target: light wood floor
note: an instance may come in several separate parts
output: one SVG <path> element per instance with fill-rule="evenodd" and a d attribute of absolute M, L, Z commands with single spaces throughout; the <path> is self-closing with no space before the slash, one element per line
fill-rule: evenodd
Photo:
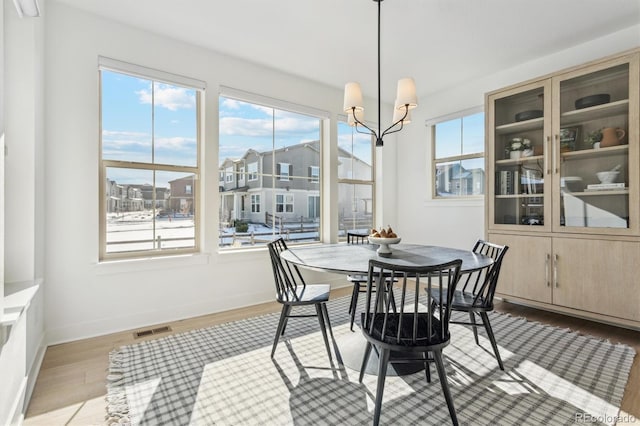
<path fill-rule="evenodd" d="M 25 425 L 96 425 L 104 423 L 105 411 L 106 380 L 109 352 L 123 345 L 166 336 L 171 333 L 165 333 L 141 339 L 134 339 L 132 331 L 128 331 L 49 347 L 46 352 L 26 416 Z M 636 353 L 640 353 L 640 332 L 610 326 L 538 310 L 512 304 L 497 302 L 496 310 L 526 317 L 531 320 L 561 327 L 567 327 L 583 334 L 596 336 L 617 343 L 622 343 L 635 347 Z M 246 308 L 179 321 L 171 323 L 172 333 L 177 333 L 281 310 L 279 305 L 274 302 Z M 622 404 L 622 411 L 640 419 L 640 356 L 636 355 L 626 388 Z M 332 292 L 332 298 L 350 294 L 352 288 L 342 288 Z M 640 424 L 640 420 L 633 424 Z"/>

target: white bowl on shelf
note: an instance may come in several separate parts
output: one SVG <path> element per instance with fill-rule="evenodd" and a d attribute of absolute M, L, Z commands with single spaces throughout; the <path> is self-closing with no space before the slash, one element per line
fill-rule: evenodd
<path fill-rule="evenodd" d="M 380 245 L 376 252 L 379 256 L 384 257 L 390 257 L 392 253 L 389 247 L 390 244 L 398 244 L 402 239 L 398 237 L 394 238 L 390 238 L 376 237 L 369 236 L 368 239 L 371 244 L 375 244 Z"/>
<path fill-rule="evenodd" d="M 602 171 L 604 172 L 600 172 L 596 173 L 597 178 L 599 179 L 601 183 L 605 184 L 610 183 L 614 183 L 618 176 L 620 172 L 618 171 Z"/>

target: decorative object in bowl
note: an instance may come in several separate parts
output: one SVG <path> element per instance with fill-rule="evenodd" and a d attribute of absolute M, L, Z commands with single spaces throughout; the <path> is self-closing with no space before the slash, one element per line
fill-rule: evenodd
<path fill-rule="evenodd" d="M 375 237 L 369 236 L 368 238 L 370 243 L 380 245 L 376 252 L 379 256 L 384 257 L 391 257 L 392 252 L 388 246 L 392 244 L 396 244 L 400 243 L 401 239 L 400 237 L 390 238 L 379 237 Z"/>
<path fill-rule="evenodd" d="M 599 179 L 601 183 L 605 184 L 610 183 L 614 183 L 618 176 L 620 172 L 618 171 L 602 171 L 604 172 L 600 172 L 596 173 L 597 178 Z"/>

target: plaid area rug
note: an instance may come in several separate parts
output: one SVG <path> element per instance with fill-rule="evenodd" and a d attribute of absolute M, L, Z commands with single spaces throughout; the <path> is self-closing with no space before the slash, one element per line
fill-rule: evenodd
<path fill-rule="evenodd" d="M 347 297 L 333 300 L 328 304 L 334 338 L 331 361 L 327 355 L 316 318 L 290 320 L 285 338 L 280 342 L 273 361 L 270 354 L 279 314 L 271 314 L 122 347 L 110 354 L 111 364 L 108 378 L 107 419 L 108 424 L 163 425 L 314 425 L 325 424 L 354 425 L 371 423 L 377 376 L 367 374 L 362 384 L 358 382 L 358 372 L 342 363 L 343 342 L 354 340 L 361 331 L 350 332 L 347 313 L 349 301 Z M 479 329 L 481 347 L 476 345 L 470 327 L 451 325 L 452 342 L 444 351 L 446 369 L 460 424 L 485 425 L 561 425 L 575 423 L 614 424 L 618 417 L 620 404 L 635 351 L 631 348 L 499 313 L 492 313 L 490 317 L 506 370 L 499 369 L 483 329 Z M 387 376 L 380 424 L 432 425 L 452 424 L 435 370 L 432 364 L 432 383 L 426 383 L 424 371 L 406 376 Z"/>

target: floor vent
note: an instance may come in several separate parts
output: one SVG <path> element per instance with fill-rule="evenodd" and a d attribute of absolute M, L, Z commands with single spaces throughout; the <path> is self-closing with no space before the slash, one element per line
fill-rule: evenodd
<path fill-rule="evenodd" d="M 162 326 L 164 327 L 159 327 L 154 329 L 150 329 L 138 331 L 134 332 L 134 338 L 140 338 L 163 333 L 169 332 L 171 331 L 171 327 L 167 326 Z"/>

